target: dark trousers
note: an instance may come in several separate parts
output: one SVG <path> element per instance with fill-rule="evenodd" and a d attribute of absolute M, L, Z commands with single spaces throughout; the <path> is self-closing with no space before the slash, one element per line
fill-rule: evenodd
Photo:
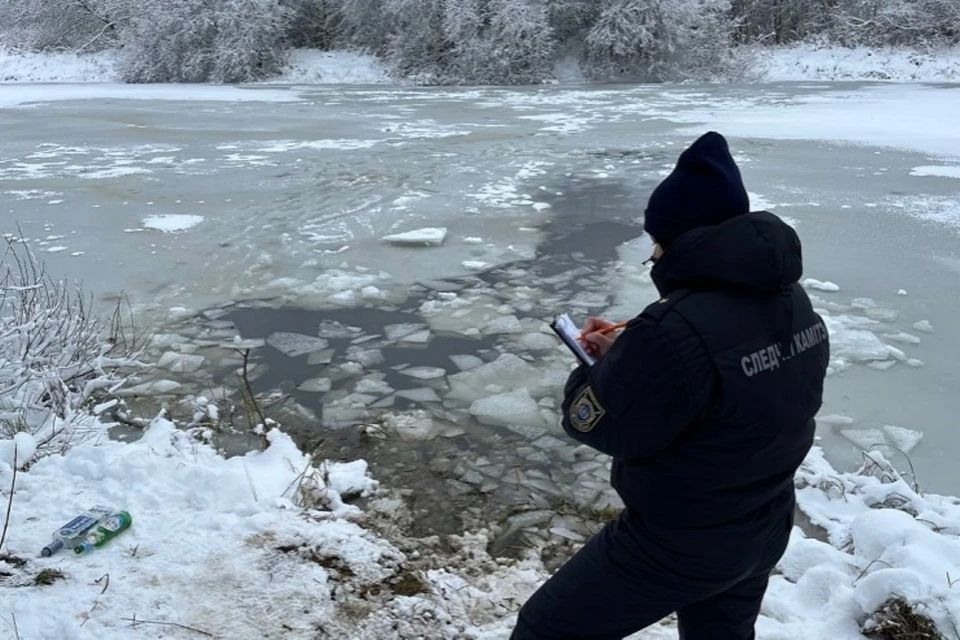
<path fill-rule="evenodd" d="M 563 566 L 522 607 L 511 640 L 620 640 L 659 621 L 672 613 L 677 612 L 681 640 L 755 640 L 754 627 L 771 572 L 785 551 L 792 523 L 792 516 L 780 516 L 767 532 L 743 541 L 756 547 L 744 554 L 743 573 L 735 578 L 712 579 L 698 573 L 695 561 L 677 571 L 659 561 L 656 553 L 650 553 L 627 522 L 628 516 L 622 514 L 620 518 L 610 523 Z"/>

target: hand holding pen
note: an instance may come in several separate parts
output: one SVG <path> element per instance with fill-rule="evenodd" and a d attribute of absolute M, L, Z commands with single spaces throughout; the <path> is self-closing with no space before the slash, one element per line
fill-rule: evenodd
<path fill-rule="evenodd" d="M 593 357 L 599 357 L 605 354 L 613 344 L 617 337 L 616 335 L 609 335 L 627 326 L 627 322 L 613 323 L 604 319 L 595 317 L 589 317 L 578 339 L 584 345 L 584 349 Z"/>

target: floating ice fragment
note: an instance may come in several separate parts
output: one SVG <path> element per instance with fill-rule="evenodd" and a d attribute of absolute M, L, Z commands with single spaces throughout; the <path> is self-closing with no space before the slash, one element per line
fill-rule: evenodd
<path fill-rule="evenodd" d="M 326 348 L 329 342 L 322 338 L 302 334 L 283 332 L 275 332 L 267 338 L 266 343 L 290 357 L 296 357 Z"/>
<path fill-rule="evenodd" d="M 440 367 L 420 366 L 402 370 L 401 373 L 418 379 L 426 380 L 439 378 L 446 375 L 446 370 Z"/>
<path fill-rule="evenodd" d="M 907 290 L 901 289 L 897 291 L 897 295 L 900 296 L 907 296 L 908 294 Z"/>
<path fill-rule="evenodd" d="M 384 294 L 381 290 L 374 286 L 370 285 L 362 288 L 360 293 L 362 298 L 365 300 L 376 300 L 384 298 Z"/>
<path fill-rule="evenodd" d="M 413 245 L 438 246 L 443 243 L 447 235 L 447 228 L 424 228 L 401 233 L 385 236 L 380 239 L 387 244 L 402 245 Z"/>
<path fill-rule="evenodd" d="M 461 264 L 465 269 L 479 271 L 486 269 L 489 266 L 488 263 L 481 261 L 471 261 L 463 261 Z"/>
<path fill-rule="evenodd" d="M 193 372 L 199 370 L 205 360 L 204 356 L 198 355 L 192 355 L 168 351 L 157 361 L 157 366 L 167 369 L 173 372 Z"/>
<path fill-rule="evenodd" d="M 385 358 L 381 350 L 376 349 L 364 350 L 354 347 L 346 353 L 349 359 L 369 368 L 383 363 Z"/>
<path fill-rule="evenodd" d="M 393 393 L 394 389 L 388 384 L 382 380 L 373 377 L 369 377 L 358 381 L 355 387 L 355 392 L 366 394 L 374 394 L 385 395 Z"/>
<path fill-rule="evenodd" d="M 404 337 L 424 329 L 426 325 L 409 323 L 398 324 L 388 325 L 384 327 L 384 332 L 388 340 L 393 341 L 397 341 Z"/>
<path fill-rule="evenodd" d="M 422 344 L 428 343 L 431 337 L 431 332 L 428 329 L 402 337 L 400 341 L 409 343 Z"/>
<path fill-rule="evenodd" d="M 344 372 L 349 375 L 358 375 L 362 373 L 364 369 L 360 363 L 356 362 L 347 362 L 342 364 L 340 368 Z"/>
<path fill-rule="evenodd" d="M 491 334 L 513 334 L 522 332 L 523 328 L 517 317 L 513 315 L 509 315 L 496 318 L 488 323 L 485 329 L 486 333 Z"/>
<path fill-rule="evenodd" d="M 400 390 L 396 392 L 396 396 L 415 402 L 440 402 L 440 399 L 435 390 L 429 387 L 422 387 L 420 388 Z"/>
<path fill-rule="evenodd" d="M 484 365 L 484 361 L 479 357 L 472 355 L 453 355 L 449 357 L 461 371 L 468 371 Z"/>
<path fill-rule="evenodd" d="M 532 427 L 541 429 L 547 426 L 540 414 L 540 408 L 524 387 L 510 392 L 479 399 L 471 403 L 470 412 L 482 422 L 488 424 L 513 428 L 520 426 Z"/>
<path fill-rule="evenodd" d="M 357 302 L 358 296 L 356 292 L 352 290 L 345 290 L 333 294 L 327 297 L 328 302 L 342 306 L 354 306 Z"/>
<path fill-rule="evenodd" d="M 918 337 L 908 333 L 902 332 L 894 334 L 885 334 L 884 337 L 890 340 L 906 344 L 911 344 L 913 345 L 921 343 L 921 339 Z"/>
<path fill-rule="evenodd" d="M 305 381 L 298 386 L 298 390 L 310 393 L 325 393 L 330 391 L 332 387 L 331 380 L 328 378 L 314 378 Z"/>
<path fill-rule="evenodd" d="M 838 292 L 841 288 L 833 282 L 826 281 L 822 281 L 811 278 L 807 278 L 801 283 L 805 288 L 818 290 L 826 292 Z"/>
<path fill-rule="evenodd" d="M 325 349 L 327 350 L 321 350 L 310 353 L 307 359 L 307 364 L 312 366 L 319 365 L 330 364 L 333 358 L 334 350 Z"/>
<path fill-rule="evenodd" d="M 854 423 L 854 419 L 850 417 L 836 414 L 829 415 L 816 417 L 816 421 L 826 424 L 833 425 L 846 425 Z"/>
<path fill-rule="evenodd" d="M 923 436 L 922 432 L 893 425 L 884 425 L 883 430 L 887 436 L 891 444 L 908 455 L 920 442 Z"/>
<path fill-rule="evenodd" d="M 925 320 L 921 320 L 913 325 L 913 328 L 916 330 L 928 333 L 932 333 L 934 329 L 932 325 L 929 321 Z"/>
<path fill-rule="evenodd" d="M 165 233 L 171 233 L 185 231 L 200 224 L 204 220 L 204 216 L 184 214 L 160 214 L 143 217 L 142 224 L 144 228 L 161 231 Z"/>
<path fill-rule="evenodd" d="M 869 450 L 875 445 L 879 445 L 886 444 L 886 438 L 884 432 L 878 429 L 848 429 L 840 431 L 843 436 L 862 449 Z"/>
<path fill-rule="evenodd" d="M 555 350 L 559 343 L 557 339 L 542 333 L 526 333 L 519 339 L 520 345 L 530 351 L 537 352 L 541 352 Z"/>
<path fill-rule="evenodd" d="M 543 377 L 542 372 L 514 354 L 508 353 L 500 355 L 496 360 L 482 365 L 472 370 L 461 372 L 448 377 L 451 389 L 448 395 L 452 398 L 473 401 L 491 394 L 487 388 L 491 385 L 496 385 L 500 388 L 516 388 L 530 385 L 534 381 L 540 381 Z"/>

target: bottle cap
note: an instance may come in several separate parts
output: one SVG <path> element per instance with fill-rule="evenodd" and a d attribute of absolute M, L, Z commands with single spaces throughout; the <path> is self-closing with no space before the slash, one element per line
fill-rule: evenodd
<path fill-rule="evenodd" d="M 44 557 L 49 557 L 64 547 L 63 541 L 55 540 L 51 542 L 41 550 L 41 555 Z"/>

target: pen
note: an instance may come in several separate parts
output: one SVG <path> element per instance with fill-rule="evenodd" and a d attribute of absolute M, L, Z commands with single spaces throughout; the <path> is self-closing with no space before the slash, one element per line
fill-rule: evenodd
<path fill-rule="evenodd" d="M 613 332 L 626 327 L 629 322 L 623 321 L 625 322 L 619 322 L 602 329 L 590 333 L 597 333 L 603 335 Z M 585 334 L 581 333 L 579 339 L 583 338 Z"/>

